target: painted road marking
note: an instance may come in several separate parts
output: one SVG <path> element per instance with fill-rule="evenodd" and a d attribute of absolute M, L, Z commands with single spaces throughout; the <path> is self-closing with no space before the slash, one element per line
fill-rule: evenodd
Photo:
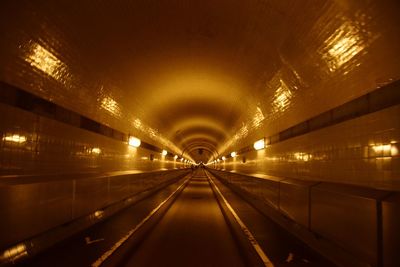
<path fill-rule="evenodd" d="M 101 265 L 108 258 L 125 242 L 142 226 L 171 198 L 174 194 L 188 182 L 190 178 L 189 178 L 183 183 L 153 210 L 134 228 L 130 230 L 127 234 L 118 241 L 107 251 L 90 266 L 94 267 L 97 267 Z"/>
<path fill-rule="evenodd" d="M 240 218 L 233 209 L 229 203 L 222 194 L 218 187 L 216 185 L 212 180 L 208 174 L 209 173 L 205 173 L 210 181 L 213 185 L 220 196 L 238 223 L 248 239 L 259 256 L 263 262 L 265 267 L 274 267 L 273 263 L 271 262 L 264 252 L 259 244 L 250 231 Z"/>

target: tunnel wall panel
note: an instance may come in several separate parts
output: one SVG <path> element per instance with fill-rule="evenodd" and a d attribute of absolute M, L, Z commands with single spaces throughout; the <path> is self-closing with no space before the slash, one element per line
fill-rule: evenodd
<path fill-rule="evenodd" d="M 379 229 L 380 219 L 380 200 L 389 194 L 388 192 L 362 188 L 355 188 L 323 183 L 312 187 L 311 192 L 311 227 L 312 231 L 326 238 L 335 242 L 347 250 L 352 252 L 359 257 L 378 267 L 379 257 L 379 241 L 381 229 Z"/>
<path fill-rule="evenodd" d="M 0 215 L 1 221 L 0 238 L 0 248 L 3 248 L 16 242 L 44 231 L 57 225 L 62 224 L 72 219 L 72 212 L 73 192 L 72 181 L 58 181 L 51 183 L 19 184 L 20 185 L 0 185 Z"/>
<path fill-rule="evenodd" d="M 109 196 L 108 192 L 109 188 L 109 178 L 93 178 L 91 179 L 84 179 L 76 180 L 75 184 L 74 193 L 74 213 L 73 218 L 77 218 L 87 214 L 94 211 L 107 205 Z"/>
<path fill-rule="evenodd" d="M 382 201 L 382 215 L 383 223 L 382 221 L 383 235 L 383 266 L 393 267 L 400 266 L 400 259 L 398 254 L 400 246 L 400 233 L 399 229 L 400 223 L 400 194 L 398 192 L 389 196 Z"/>
<path fill-rule="evenodd" d="M 298 136 L 279 142 L 273 143 L 262 150 L 245 153 L 234 158 L 230 158 L 215 165 L 218 169 L 235 171 L 243 173 L 256 173 L 296 179 L 322 181 L 342 183 L 393 190 L 400 190 L 400 148 L 399 144 L 400 136 L 400 105 L 388 108 Z M 247 162 L 243 163 L 242 157 L 246 157 Z"/>
<path fill-rule="evenodd" d="M 399 219 L 400 199 L 397 193 L 363 187 L 333 183 L 308 181 L 296 179 L 286 179 L 256 174 L 243 174 L 235 172 L 210 169 L 208 170 L 229 185 L 257 200 L 262 200 L 264 204 L 278 210 L 281 214 L 307 229 L 310 233 L 330 242 L 343 249 L 361 261 L 372 266 L 379 266 L 383 262 L 389 266 L 397 266 L 398 261 L 396 255 L 400 241 L 400 237 L 397 233 Z M 262 197 L 264 191 L 271 191 L 265 180 L 278 184 L 277 201 L 278 205 Z M 248 190 L 245 186 L 249 183 L 244 180 L 252 180 L 251 184 L 258 190 Z"/>
<path fill-rule="evenodd" d="M 0 175 L 8 175 L 48 173 L 94 172 L 135 170 L 146 171 L 180 168 L 186 166 L 182 162 L 173 160 L 172 156 L 162 157 L 160 153 L 141 148 L 135 148 L 128 146 L 126 142 L 120 141 L 53 120 L 11 106 L 0 104 L 0 112 L 3 116 L 0 125 L 0 132 L 2 136 L 0 143 Z M 6 141 L 14 135 L 26 141 Z M 154 160 L 150 160 L 150 155 L 154 155 Z"/>
<path fill-rule="evenodd" d="M 310 191 L 312 187 L 318 183 L 297 180 L 291 179 L 285 179 L 280 182 L 279 186 L 279 210 L 284 214 L 293 220 L 302 225 L 308 228 L 310 227 Z"/>
<path fill-rule="evenodd" d="M 47 182 L 34 182 L 42 177 L 25 177 L 22 181 L 17 181 L 13 178 L 0 184 L 0 237 L 0 248 L 5 248 L 15 243 L 42 233 L 53 228 L 99 211 L 117 202 L 164 185 L 188 173 L 187 169 L 163 171 L 132 174 L 102 175 L 88 178 L 69 175 L 61 177 L 64 180 L 51 180 L 52 176 Z"/>

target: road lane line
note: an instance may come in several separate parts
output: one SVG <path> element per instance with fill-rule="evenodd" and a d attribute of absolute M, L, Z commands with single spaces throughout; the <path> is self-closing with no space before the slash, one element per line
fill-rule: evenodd
<path fill-rule="evenodd" d="M 253 235 L 247 227 L 233 209 L 229 203 L 225 198 L 219 189 L 216 185 L 212 180 L 207 172 L 206 173 L 206 174 L 208 178 L 213 185 L 220 196 L 238 223 L 248 239 L 259 256 L 263 262 L 265 267 L 274 267 L 273 263 L 270 260 L 264 252 L 259 244 Z"/>
<path fill-rule="evenodd" d="M 137 225 L 132 229 L 124 236 L 113 245 L 109 250 L 102 254 L 102 256 L 95 261 L 91 266 L 94 267 L 99 267 L 108 258 L 125 242 L 142 226 L 164 205 L 177 191 L 185 185 L 187 184 L 191 177 L 190 177 L 183 183 L 173 192 L 163 201 L 155 208 Z"/>

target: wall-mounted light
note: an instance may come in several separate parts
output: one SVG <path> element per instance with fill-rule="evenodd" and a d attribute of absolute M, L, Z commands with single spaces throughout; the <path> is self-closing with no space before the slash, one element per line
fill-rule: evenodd
<path fill-rule="evenodd" d="M 128 144 L 133 147 L 139 147 L 141 143 L 141 140 L 135 137 L 131 136 L 130 136 L 128 140 Z"/>
<path fill-rule="evenodd" d="M 236 157 L 237 155 L 237 153 L 235 152 L 231 152 L 231 154 L 230 154 L 232 158 Z"/>
<path fill-rule="evenodd" d="M 175 154 L 174 159 L 177 160 L 178 158 L 177 154 L 176 156 Z"/>
<path fill-rule="evenodd" d="M 222 160 L 225 161 L 226 159 L 225 155 L 224 157 L 223 155 Z"/>
<path fill-rule="evenodd" d="M 93 154 L 100 154 L 101 153 L 101 149 L 97 147 L 93 148 L 91 150 L 92 155 Z"/>
<path fill-rule="evenodd" d="M 26 136 L 21 135 L 17 134 L 12 134 L 14 135 L 7 135 L 3 137 L 3 140 L 9 142 L 19 143 L 23 143 L 27 141 L 27 140 Z"/>
<path fill-rule="evenodd" d="M 261 139 L 255 142 L 253 146 L 255 150 L 260 150 L 265 148 L 265 142 L 264 138 L 262 139 Z"/>
<path fill-rule="evenodd" d="M 163 151 L 161 152 L 162 156 L 165 156 L 169 153 L 165 150 L 161 150 Z"/>

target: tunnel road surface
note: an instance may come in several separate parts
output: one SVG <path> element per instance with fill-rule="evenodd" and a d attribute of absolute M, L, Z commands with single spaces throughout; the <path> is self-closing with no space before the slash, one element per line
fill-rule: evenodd
<path fill-rule="evenodd" d="M 260 213 L 218 180 L 203 169 L 199 168 L 175 184 L 169 186 L 127 209 L 73 236 L 27 262 L 27 266 L 99 266 L 103 267 L 116 266 L 249 266 L 262 265 L 260 254 L 255 254 L 254 248 L 244 236 L 242 231 L 237 231 L 237 221 L 225 211 L 228 205 L 253 235 L 261 250 L 266 253 L 273 266 L 278 267 L 288 266 L 329 267 L 336 266 L 310 248 Z M 131 229 L 139 229 L 124 240 Z M 221 201 L 221 192 L 227 203 Z M 249 253 L 248 246 L 253 253 Z M 90 239 L 89 243 L 84 240 Z"/>
<path fill-rule="evenodd" d="M 187 185 L 160 221 L 150 233 L 136 251 L 134 251 L 130 258 L 124 261 L 125 266 L 245 266 L 238 247 L 223 215 L 205 174 L 203 170 L 198 169 Z"/>

